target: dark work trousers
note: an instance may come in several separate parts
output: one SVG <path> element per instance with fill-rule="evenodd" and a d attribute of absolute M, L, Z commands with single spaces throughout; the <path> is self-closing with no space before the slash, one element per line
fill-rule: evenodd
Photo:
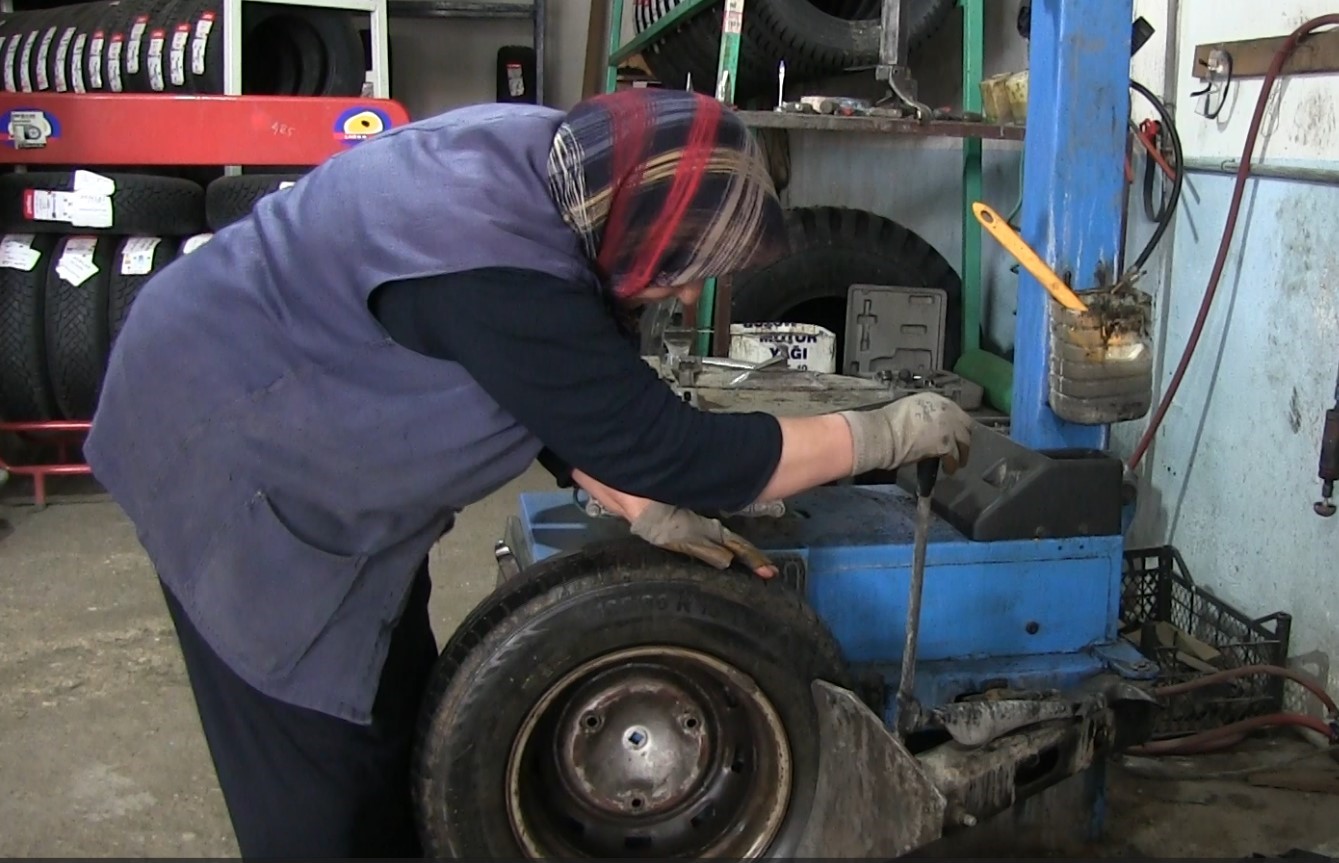
<path fill-rule="evenodd" d="M 428 614 L 430 584 L 426 559 L 418 571 L 405 611 L 394 632 L 374 704 L 372 725 L 362 726 L 276 700 L 245 684 L 208 646 L 168 590 L 164 589 L 205 734 L 242 858 L 422 857 L 411 806 L 410 771 L 411 746 L 420 700 L 438 651 Z"/>

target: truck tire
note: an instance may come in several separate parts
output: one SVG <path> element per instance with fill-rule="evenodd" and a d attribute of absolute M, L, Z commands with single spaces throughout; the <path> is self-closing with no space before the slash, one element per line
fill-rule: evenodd
<path fill-rule="evenodd" d="M 890 220 L 864 210 L 832 207 L 791 208 L 786 214 L 790 247 L 787 256 L 771 265 L 736 275 L 731 286 L 731 316 L 736 323 L 786 322 L 815 324 L 836 333 L 836 358 L 840 367 L 844 348 L 847 293 L 851 284 L 865 284 L 939 288 L 945 291 L 947 319 L 944 340 L 943 367 L 951 369 L 961 353 L 961 280 L 946 259 L 920 236 Z"/>
<path fill-rule="evenodd" d="M 19 235 L 5 235 L 1 241 L 4 252 L 0 266 L 0 417 L 14 421 L 44 421 L 56 418 L 57 412 L 47 376 L 44 313 L 45 298 L 44 293 L 51 255 L 58 238 L 53 235 L 33 234 Z"/>
<path fill-rule="evenodd" d="M 108 310 L 109 287 L 117 238 L 92 235 L 72 235 L 61 238 L 52 256 L 45 286 L 45 329 L 48 371 L 56 404 L 63 418 L 71 420 L 91 420 L 99 397 L 109 351 Z M 75 256 L 84 249 L 82 257 L 97 269 L 77 283 L 61 272 L 62 261 L 67 255 Z"/>
<path fill-rule="evenodd" d="M 543 561 L 506 581 L 470 614 L 444 649 L 427 688 L 414 758 L 416 805 L 427 856 L 472 858 L 679 856 L 790 857 L 813 800 L 818 768 L 818 732 L 810 685 L 816 678 L 847 686 L 843 660 L 831 635 L 795 589 L 738 572 L 723 572 L 635 540 L 591 545 L 577 553 Z M 672 758 L 681 795 L 664 793 L 664 784 L 614 770 L 611 754 L 646 745 L 648 728 L 672 752 L 682 747 L 716 766 L 713 780 L 690 759 Z"/>
<path fill-rule="evenodd" d="M 735 101 L 742 102 L 765 97 L 770 104 L 776 100 L 777 63 L 784 58 L 793 81 L 878 62 L 880 4 L 875 0 L 752 0 L 745 9 Z M 717 4 L 694 16 L 642 53 L 646 62 L 667 87 L 682 88 L 687 73 L 692 72 L 695 91 L 714 93 L 723 11 L 722 4 Z M 917 48 L 942 25 L 953 9 L 956 0 L 907 0 L 908 50 Z M 682 0 L 655 0 L 636 9 L 636 26 L 640 33 L 677 6 Z"/>
<path fill-rule="evenodd" d="M 248 70 L 244 89 L 247 93 L 304 96 L 359 96 L 367 74 L 362 41 L 350 17 L 346 12 L 262 3 L 248 8 L 243 45 L 243 68 Z M 221 73 L 221 55 L 218 67 Z"/>
<path fill-rule="evenodd" d="M 101 175 L 112 180 L 117 188 L 112 196 L 112 224 L 106 228 L 90 228 L 74 226 L 69 222 L 43 218 L 41 213 L 31 210 L 26 203 L 30 191 L 69 192 L 74 188 L 74 172 L 41 172 L 0 174 L 0 230 L 19 232 L 57 233 L 136 234 L 179 236 L 195 233 L 204 229 L 204 191 L 197 183 L 179 178 L 137 174 L 106 173 Z"/>
<path fill-rule="evenodd" d="M 225 176 L 212 181 L 206 188 L 206 220 L 210 231 L 217 231 L 248 216 L 257 202 L 271 193 L 282 190 L 301 179 L 302 174 L 245 174 L 234 176 Z"/>

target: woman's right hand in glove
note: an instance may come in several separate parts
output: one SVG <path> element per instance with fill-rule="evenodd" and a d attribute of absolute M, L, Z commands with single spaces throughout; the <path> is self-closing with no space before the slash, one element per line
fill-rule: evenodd
<path fill-rule="evenodd" d="M 903 398 L 877 409 L 865 411 L 846 411 L 839 414 L 850 426 L 853 443 L 852 477 L 874 470 L 895 470 L 901 466 L 933 458 L 940 459 L 946 472 L 952 473 L 968 461 L 974 420 L 953 401 L 937 394 L 923 393 Z"/>

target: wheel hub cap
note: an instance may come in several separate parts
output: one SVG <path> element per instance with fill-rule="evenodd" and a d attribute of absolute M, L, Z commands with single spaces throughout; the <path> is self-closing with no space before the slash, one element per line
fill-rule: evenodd
<path fill-rule="evenodd" d="M 693 694 L 675 681 L 658 678 L 653 667 L 635 666 L 612 671 L 582 688 L 561 720 L 559 766 L 563 779 L 582 802 L 599 812 L 649 816 L 664 813 L 683 803 L 702 783 L 712 758 L 712 738 L 702 723 L 703 708 Z"/>

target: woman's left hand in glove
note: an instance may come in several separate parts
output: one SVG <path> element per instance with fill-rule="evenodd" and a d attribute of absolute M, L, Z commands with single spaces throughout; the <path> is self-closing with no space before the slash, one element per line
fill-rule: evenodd
<path fill-rule="evenodd" d="M 724 569 L 737 559 L 763 578 L 773 578 L 779 571 L 761 550 L 714 519 L 707 518 L 689 510 L 652 501 L 630 523 L 632 533 L 655 546 L 694 557 L 719 569 Z"/>

